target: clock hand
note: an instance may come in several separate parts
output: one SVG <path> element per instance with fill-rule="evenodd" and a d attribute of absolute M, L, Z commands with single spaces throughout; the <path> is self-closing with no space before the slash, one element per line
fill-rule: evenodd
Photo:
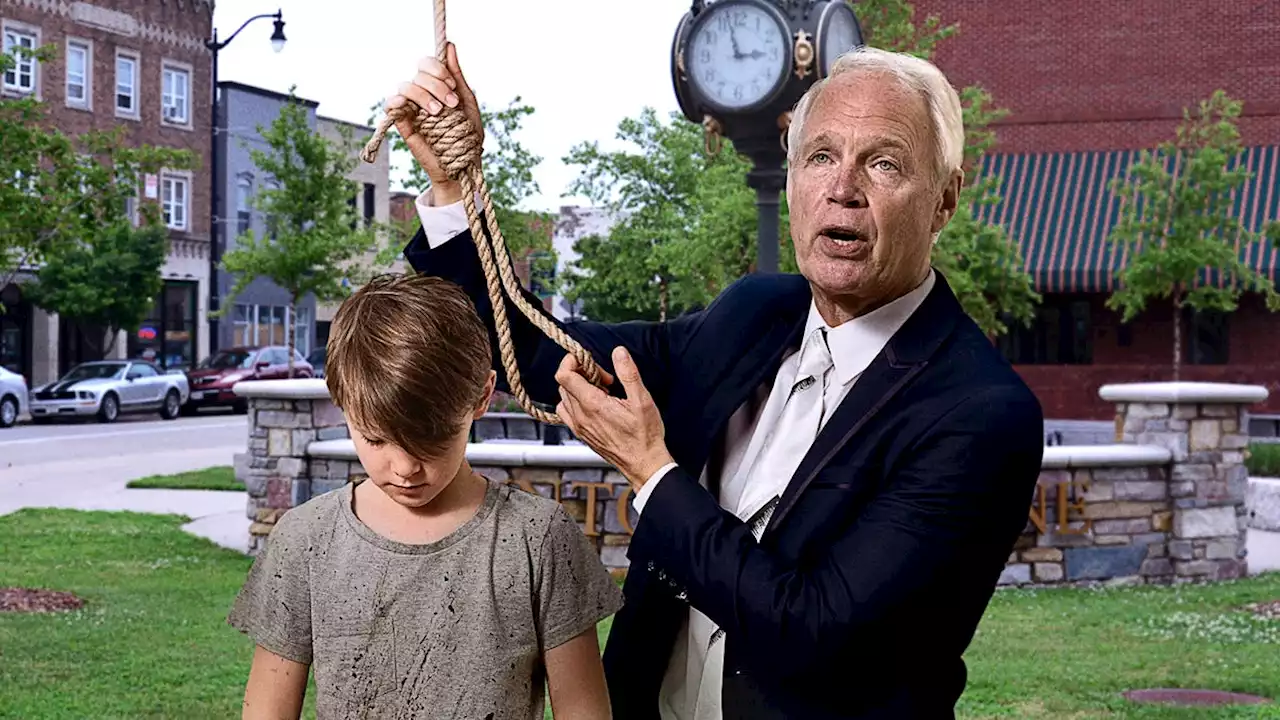
<path fill-rule="evenodd" d="M 736 36 L 731 27 L 730 31 L 731 41 L 733 47 L 734 59 L 742 59 L 746 57 L 740 50 L 736 40 Z"/>

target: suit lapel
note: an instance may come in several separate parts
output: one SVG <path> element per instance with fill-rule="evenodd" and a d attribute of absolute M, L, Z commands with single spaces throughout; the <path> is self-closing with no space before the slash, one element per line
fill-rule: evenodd
<path fill-rule="evenodd" d="M 785 519 L 799 497 L 835 454 L 874 418 L 927 364 L 929 359 L 954 329 L 957 314 L 963 312 L 943 277 L 938 272 L 935 286 L 917 311 L 912 315 L 855 383 L 819 434 L 801 462 L 783 493 L 766 529 L 765 534 L 773 532 Z"/>

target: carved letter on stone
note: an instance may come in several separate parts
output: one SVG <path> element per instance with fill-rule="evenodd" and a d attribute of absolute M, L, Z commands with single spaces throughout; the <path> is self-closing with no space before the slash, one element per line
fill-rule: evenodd
<path fill-rule="evenodd" d="M 1035 501 L 1029 512 L 1029 518 L 1040 534 L 1045 534 L 1047 530 L 1046 522 L 1047 508 L 1047 502 L 1045 486 L 1041 484 L 1037 484 L 1035 494 Z"/>
<path fill-rule="evenodd" d="M 596 506 L 598 489 L 609 491 L 613 488 L 613 484 L 602 482 L 575 482 L 570 485 L 570 492 L 574 492 L 579 487 L 587 487 L 586 514 L 585 520 L 586 528 L 584 534 L 590 537 L 594 537 L 600 534 L 596 529 Z"/>

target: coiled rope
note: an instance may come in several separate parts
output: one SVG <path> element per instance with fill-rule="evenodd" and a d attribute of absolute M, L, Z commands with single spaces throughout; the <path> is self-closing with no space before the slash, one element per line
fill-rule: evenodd
<path fill-rule="evenodd" d="M 488 188 L 481 169 L 482 137 L 461 107 L 450 107 L 442 103 L 441 113 L 434 115 L 410 101 L 397 108 L 389 109 L 361 154 L 365 162 L 374 162 L 386 133 L 400 119 L 414 117 L 416 132 L 424 137 L 445 174 L 460 185 L 472 237 L 477 247 L 495 317 L 501 359 L 513 394 L 522 408 L 536 420 L 549 424 L 565 424 L 557 415 L 535 406 L 524 389 L 517 364 L 503 294 L 543 333 L 576 358 L 587 379 L 599 388 L 604 386 L 597 364 L 590 353 L 545 315 L 534 309 L 520 291 L 505 242 L 497 223 Z M 436 46 L 439 62 L 446 64 L 445 0 L 434 0 Z M 476 205 L 477 190 L 484 208 L 483 223 Z"/>

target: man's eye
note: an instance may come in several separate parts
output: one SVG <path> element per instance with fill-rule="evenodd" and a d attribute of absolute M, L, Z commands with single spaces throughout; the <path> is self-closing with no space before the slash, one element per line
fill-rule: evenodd
<path fill-rule="evenodd" d="M 824 164 L 831 159 L 830 155 L 824 151 L 820 151 L 811 155 L 810 161 L 819 164 Z"/>
<path fill-rule="evenodd" d="M 897 170 L 897 165 L 888 160 L 882 159 L 873 163 L 873 167 L 874 167 L 885 172 L 892 172 Z"/>

